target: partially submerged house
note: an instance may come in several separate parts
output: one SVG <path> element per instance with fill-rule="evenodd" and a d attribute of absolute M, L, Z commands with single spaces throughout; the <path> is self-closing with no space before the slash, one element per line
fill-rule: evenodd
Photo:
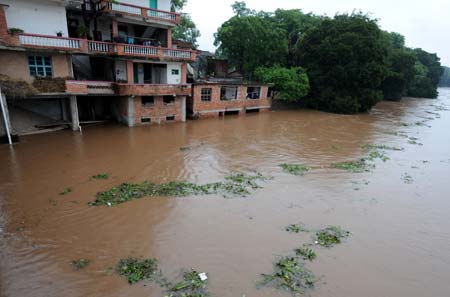
<path fill-rule="evenodd" d="M 170 0 L 124 0 L 120 1 L 58 0 L 0 0 L 0 75 L 13 79 L 23 80 L 38 87 L 35 93 L 24 98 L 7 98 L 8 108 L 26 110 L 58 122 L 68 122 L 74 130 L 78 130 L 82 121 L 88 122 L 105 119 L 115 119 L 131 127 L 152 122 L 179 121 L 186 121 L 186 97 L 192 94 L 191 85 L 186 83 L 187 63 L 196 60 L 196 51 L 188 49 L 180 49 L 172 43 L 172 30 L 180 21 L 180 15 L 170 11 Z M 51 85 L 55 79 L 63 80 L 63 87 L 57 90 L 42 87 L 43 81 Z M 37 78 L 46 78 L 38 84 L 34 83 Z"/>
<path fill-rule="evenodd" d="M 192 95 L 188 100 L 187 106 L 188 112 L 192 117 L 197 118 L 223 116 L 231 114 L 237 114 L 242 115 L 248 113 L 267 111 L 271 108 L 271 100 L 269 97 L 269 86 L 254 82 L 249 82 L 244 80 L 241 74 L 235 71 L 229 71 L 228 62 L 226 59 L 218 58 L 211 54 L 207 53 L 203 53 L 198 56 L 198 61 L 195 63 L 196 67 L 192 87 Z"/>

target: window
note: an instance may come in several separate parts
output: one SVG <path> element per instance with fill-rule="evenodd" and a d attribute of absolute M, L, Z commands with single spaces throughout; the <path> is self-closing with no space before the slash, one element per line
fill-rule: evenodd
<path fill-rule="evenodd" d="M 170 115 L 172 116 L 166 116 L 166 121 L 175 121 L 175 115 Z"/>
<path fill-rule="evenodd" d="M 247 90 L 247 99 L 260 99 L 261 91 L 261 87 L 248 87 Z"/>
<path fill-rule="evenodd" d="M 172 75 L 179 75 L 179 69 L 172 69 Z"/>
<path fill-rule="evenodd" d="M 221 99 L 222 101 L 237 100 L 238 96 L 238 88 L 233 86 L 225 86 L 221 87 Z"/>
<path fill-rule="evenodd" d="M 201 101 L 205 101 L 210 102 L 211 100 L 212 89 L 210 88 L 202 88 L 201 91 Z"/>
<path fill-rule="evenodd" d="M 175 100 L 175 97 L 173 96 L 164 96 L 163 99 L 163 101 L 165 105 L 169 105 L 174 104 Z"/>
<path fill-rule="evenodd" d="M 33 76 L 48 77 L 52 77 L 53 75 L 52 58 L 49 56 L 30 56 L 29 55 L 28 60 L 30 75 Z"/>
<path fill-rule="evenodd" d="M 154 105 L 154 97 L 152 96 L 142 96 L 141 98 L 141 102 L 143 106 L 149 106 Z"/>
<path fill-rule="evenodd" d="M 141 123 L 151 123 L 151 118 L 143 117 L 141 119 Z"/>

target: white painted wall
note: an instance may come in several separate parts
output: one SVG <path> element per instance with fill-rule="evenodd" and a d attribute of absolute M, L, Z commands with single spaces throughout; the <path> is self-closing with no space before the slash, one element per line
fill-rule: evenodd
<path fill-rule="evenodd" d="M 144 7 L 150 7 L 150 0 L 121 0 L 120 2 L 134 5 Z M 158 10 L 169 11 L 170 11 L 171 4 L 171 0 L 158 0 L 157 7 L 158 5 Z"/>
<path fill-rule="evenodd" d="M 6 9 L 6 15 L 8 27 L 20 28 L 26 32 L 24 33 L 30 33 L 56 36 L 56 32 L 61 31 L 63 32 L 63 36 L 67 37 L 68 35 L 66 13 L 66 9 L 62 1 L 36 0 L 0 0 L 0 3 L 5 4 L 10 6 Z"/>
<path fill-rule="evenodd" d="M 181 84 L 181 63 L 168 63 L 167 66 L 167 83 L 170 84 Z M 172 70 L 178 70 L 178 74 L 172 74 Z"/>

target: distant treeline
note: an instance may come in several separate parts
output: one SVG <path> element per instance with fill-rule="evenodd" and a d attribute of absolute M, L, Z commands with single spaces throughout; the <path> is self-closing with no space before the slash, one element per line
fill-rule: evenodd
<path fill-rule="evenodd" d="M 450 68 L 448 67 L 444 67 L 444 72 L 441 78 L 441 80 L 439 86 L 444 87 L 450 87 Z"/>
<path fill-rule="evenodd" d="M 367 111 L 378 102 L 382 100 L 400 100 L 402 96 L 436 98 L 437 89 L 443 70 L 438 56 L 419 49 L 408 48 L 402 35 L 381 30 L 376 20 L 360 12 L 337 15 L 333 18 L 304 13 L 300 10 L 277 10 L 273 13 L 248 9 L 244 2 L 235 2 L 233 8 L 235 15 L 221 26 L 216 34 L 215 44 L 218 48 L 218 54 L 227 57 L 232 65 L 250 80 L 255 79 L 268 83 L 273 83 L 280 99 L 299 102 L 308 107 L 338 113 L 354 113 Z"/>

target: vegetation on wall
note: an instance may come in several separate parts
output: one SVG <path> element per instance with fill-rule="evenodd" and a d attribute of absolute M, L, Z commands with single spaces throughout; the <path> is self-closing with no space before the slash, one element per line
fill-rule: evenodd
<path fill-rule="evenodd" d="M 437 93 L 436 89 L 443 71 L 438 57 L 421 49 L 413 49 L 406 47 L 404 38 L 401 34 L 382 31 L 376 20 L 365 14 L 358 12 L 337 15 L 333 18 L 303 13 L 300 9 L 286 10 L 279 9 L 272 13 L 257 11 L 247 8 L 245 2 L 236 2 L 232 5 L 235 15 L 221 26 L 215 36 L 215 44 L 218 48 L 218 54 L 226 56 L 234 67 L 243 73 L 247 79 L 257 78 L 278 85 L 278 91 L 283 94 L 282 99 L 289 101 L 297 101 L 308 107 L 338 113 L 354 113 L 367 111 L 381 100 L 398 100 L 405 96 L 436 98 Z M 280 87 L 276 80 L 280 76 L 273 73 L 284 74 L 303 66 L 309 79 L 310 91 L 308 96 L 295 96 L 288 88 Z M 265 76 L 263 70 L 269 72 Z M 291 79 L 288 86 L 292 87 Z"/>
<path fill-rule="evenodd" d="M 0 74 L 0 88 L 2 93 L 11 98 L 25 98 L 37 94 L 37 90 L 31 85 L 27 82 L 23 80 L 19 79 L 14 79 L 8 76 Z"/>

